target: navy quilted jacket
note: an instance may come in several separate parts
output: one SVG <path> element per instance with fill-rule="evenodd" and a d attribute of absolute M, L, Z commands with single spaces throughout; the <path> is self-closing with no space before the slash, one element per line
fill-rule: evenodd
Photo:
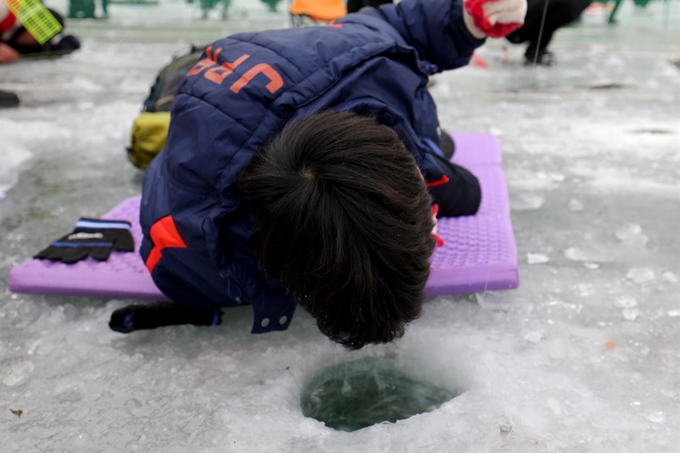
<path fill-rule="evenodd" d="M 141 253 L 158 287 L 175 302 L 188 305 L 220 307 L 251 303 L 255 313 L 253 333 L 287 329 L 297 305 L 276 280 L 269 278 L 259 269 L 251 236 L 252 214 L 237 187 L 236 178 L 257 151 L 291 119 L 329 108 L 372 116 L 396 130 L 416 159 L 427 181 L 439 180 L 443 175 L 422 139 L 438 140 L 436 106 L 426 88 L 429 74 L 467 65 L 474 49 L 483 42 L 472 37 L 464 25 L 460 0 L 405 0 L 399 3 L 346 16 L 335 25 L 239 34 L 219 40 L 209 47 L 178 88 L 165 150 L 153 162 L 145 174 L 140 218 L 144 236 Z"/>

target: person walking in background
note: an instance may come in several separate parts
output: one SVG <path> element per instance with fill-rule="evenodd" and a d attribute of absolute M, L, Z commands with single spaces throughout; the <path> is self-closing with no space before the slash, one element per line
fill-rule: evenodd
<path fill-rule="evenodd" d="M 547 49 L 555 32 L 560 28 L 578 19 L 583 11 L 591 4 L 593 0 L 528 0 L 528 7 L 524 25 L 508 35 L 506 39 L 512 43 L 517 44 L 528 42 L 528 46 L 525 53 L 525 64 L 530 65 L 534 64 L 544 66 L 551 66 L 557 63 L 554 54 Z"/>

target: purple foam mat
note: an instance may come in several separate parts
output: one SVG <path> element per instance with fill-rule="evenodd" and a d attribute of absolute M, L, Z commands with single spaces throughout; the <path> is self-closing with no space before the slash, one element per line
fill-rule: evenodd
<path fill-rule="evenodd" d="M 168 300 L 156 287 L 138 252 L 142 237 L 141 227 L 139 223 L 139 209 L 141 197 L 136 196 L 126 200 L 102 216 L 103 219 L 129 220 L 132 224 L 131 230 L 135 243 L 135 251 L 131 253 L 113 252 L 105 263 L 90 258 L 71 265 L 43 260 L 30 259 L 13 268 L 9 275 L 9 287 L 12 292 L 25 293 L 133 298 L 157 300 Z"/>
<path fill-rule="evenodd" d="M 466 167 L 480 165 L 489 165 L 500 166 L 502 160 L 502 156 L 499 143 L 497 137 L 491 134 L 452 134 L 456 149 L 453 161 Z"/>
<path fill-rule="evenodd" d="M 482 203 L 476 216 L 439 220 L 438 232 L 447 243 L 436 250 L 432 258 L 431 274 L 425 292 L 430 296 L 516 288 L 518 284 L 517 252 L 510 217 L 510 209 L 506 182 L 501 167 L 501 154 L 498 142 L 494 136 L 487 134 L 455 134 L 456 152 L 453 160 L 465 166 L 479 178 L 482 188 Z M 103 216 L 104 219 L 125 219 L 132 222 L 132 232 L 136 246 L 135 253 L 114 252 L 106 262 L 99 262 L 90 258 L 72 265 L 32 259 L 27 260 L 13 268 L 9 276 L 9 290 L 18 293 L 94 296 L 159 300 L 168 300 L 156 287 L 138 253 L 142 235 L 139 220 L 140 196 L 126 200 Z"/>

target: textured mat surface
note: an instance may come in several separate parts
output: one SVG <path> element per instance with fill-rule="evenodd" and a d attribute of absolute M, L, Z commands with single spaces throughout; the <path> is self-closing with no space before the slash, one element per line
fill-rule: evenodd
<path fill-rule="evenodd" d="M 488 134 L 455 134 L 456 152 L 453 160 L 471 170 L 480 180 L 482 187 L 482 204 L 476 216 L 439 220 L 438 232 L 446 241 L 445 245 L 437 249 L 432 259 L 431 275 L 425 290 L 429 296 L 515 288 L 518 284 L 517 253 L 510 217 L 510 208 L 506 182 L 501 167 L 501 153 L 497 138 Z M 9 274 L 10 291 L 22 293 L 95 296 L 165 300 L 165 296 L 157 289 L 137 251 L 133 253 L 113 252 L 108 262 L 99 262 L 89 258 L 73 265 L 30 259 L 16 266 Z M 126 200 L 103 216 L 104 219 L 126 219 L 133 223 L 132 231 L 137 249 L 142 240 L 138 213 L 140 200 L 138 196 Z"/>

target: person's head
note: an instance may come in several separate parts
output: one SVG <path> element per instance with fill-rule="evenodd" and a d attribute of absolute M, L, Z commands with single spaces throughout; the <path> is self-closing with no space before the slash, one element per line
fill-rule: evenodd
<path fill-rule="evenodd" d="M 358 349 L 369 343 L 386 343 L 402 336 L 406 324 L 419 317 L 424 297 L 424 288 L 430 272 L 429 258 L 436 245 L 432 238 L 431 199 L 414 158 L 394 131 L 372 119 L 354 114 L 326 111 L 290 122 L 253 160 L 240 176 L 240 183 L 254 214 L 254 239 L 259 249 L 259 263 L 268 275 L 277 279 L 316 320 L 320 330 L 331 339 L 351 349 Z"/>

